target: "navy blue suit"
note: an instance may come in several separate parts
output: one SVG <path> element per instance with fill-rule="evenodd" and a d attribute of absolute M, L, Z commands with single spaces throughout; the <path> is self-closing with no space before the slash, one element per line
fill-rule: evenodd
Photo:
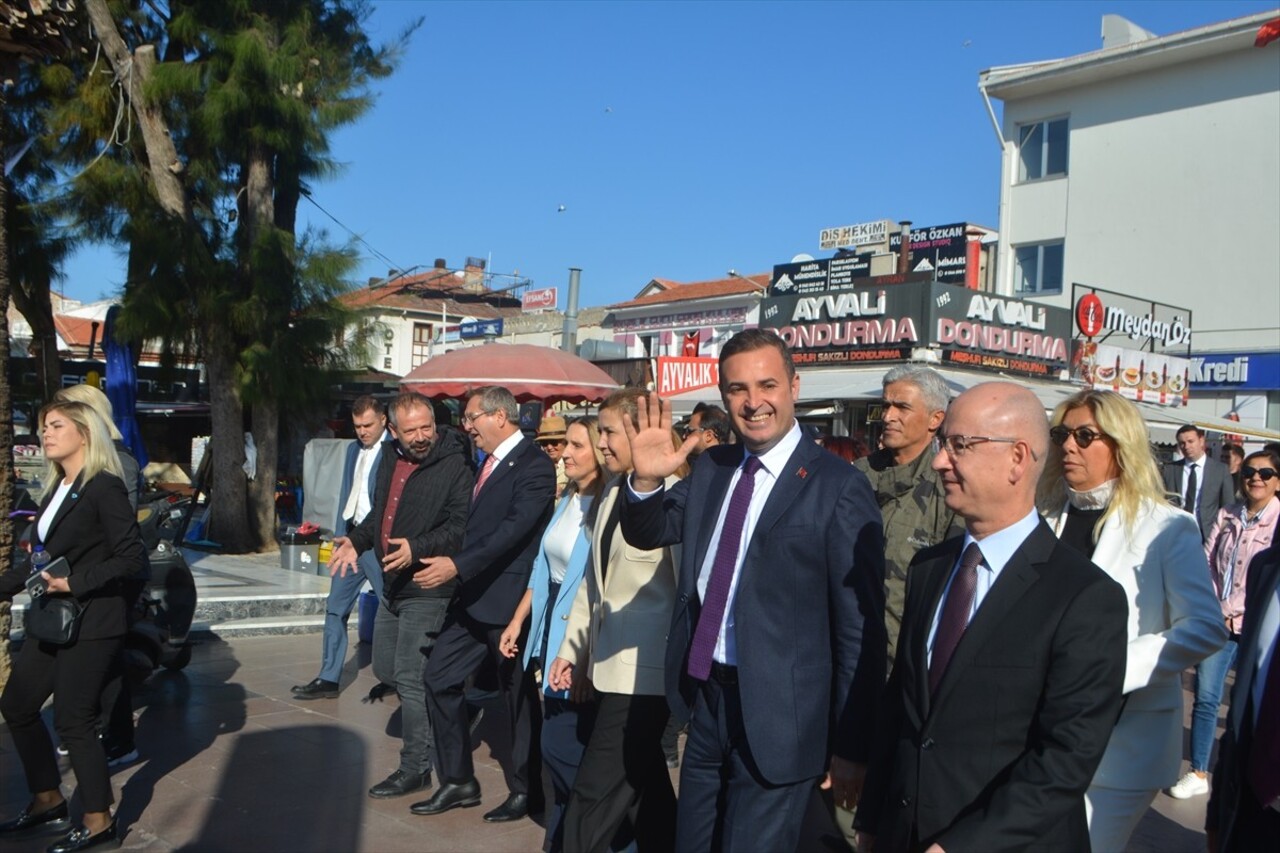
<path fill-rule="evenodd" d="M 884 551 L 881 516 L 865 474 L 804 438 L 780 471 L 744 552 L 733 608 L 737 655 L 736 683 L 697 682 L 687 674 L 689 650 L 701 609 L 696 583 L 731 481 L 745 454 L 741 445 L 715 447 L 701 455 L 690 476 L 665 492 L 624 504 L 620 520 L 627 543 L 643 550 L 682 543 L 678 590 L 666 652 L 667 694 L 674 716 L 693 719 L 681 777 L 678 849 L 794 847 L 813 782 L 826 772 L 832 753 L 857 763 L 868 760 L 876 704 L 883 687 L 886 643 L 883 615 Z M 704 710 L 722 726 L 718 735 L 699 724 Z"/>
<path fill-rule="evenodd" d="M 452 556 L 458 572 L 458 585 L 443 627 L 426 665 L 425 677 L 428 711 L 435 740 L 436 764 L 442 781 L 460 783 L 475 777 L 463 688 L 465 680 L 489 658 L 496 663 L 512 723 L 512 758 L 508 781 L 512 794 L 530 794 L 535 805 L 539 799 L 540 763 L 531 749 L 536 737 L 538 706 L 532 683 L 525 684 L 521 669 L 498 650 L 499 639 L 527 588 L 533 563 L 552 512 L 555 492 L 555 468 L 549 457 L 532 441 L 524 438 L 495 466 L 472 503 L 461 550 Z"/>

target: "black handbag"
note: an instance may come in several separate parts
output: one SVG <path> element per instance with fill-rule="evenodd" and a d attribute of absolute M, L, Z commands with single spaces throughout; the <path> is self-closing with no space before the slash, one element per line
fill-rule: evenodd
<path fill-rule="evenodd" d="M 26 636 L 41 642 L 59 646 L 68 646 L 74 643 L 77 637 L 80 618 L 85 608 L 73 596 L 53 595 L 44 594 L 34 598 L 25 610 L 24 621 Z"/>

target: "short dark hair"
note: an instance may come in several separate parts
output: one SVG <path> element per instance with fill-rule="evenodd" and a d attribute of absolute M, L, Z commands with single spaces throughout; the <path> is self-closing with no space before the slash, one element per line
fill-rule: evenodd
<path fill-rule="evenodd" d="M 722 408 L 712 405 L 705 405 L 699 412 L 696 408 L 694 414 L 700 415 L 699 427 L 704 430 L 711 431 L 720 443 L 726 443 L 730 440 L 731 426 L 727 414 Z"/>
<path fill-rule="evenodd" d="M 1205 432 L 1199 427 L 1193 424 L 1185 424 L 1176 431 L 1176 436 L 1180 436 L 1188 432 L 1194 431 L 1198 436 L 1203 438 L 1205 436 Z"/>
<path fill-rule="evenodd" d="M 431 400 L 421 393 L 414 391 L 404 391 L 397 395 L 391 402 L 389 408 L 393 422 L 398 421 L 397 414 L 418 407 L 422 407 L 432 414 L 433 422 L 435 413 Z"/>
<path fill-rule="evenodd" d="M 356 398 L 352 403 L 351 408 L 353 416 L 364 414 L 368 412 L 372 412 L 376 415 L 381 415 L 385 414 L 385 408 L 381 402 L 371 395 L 363 395 Z"/>
<path fill-rule="evenodd" d="M 1244 458 L 1244 449 L 1238 444 L 1229 442 L 1223 444 L 1222 451 L 1239 457 Z"/>
<path fill-rule="evenodd" d="M 1280 452 L 1270 449 L 1271 444 L 1262 449 L 1249 453 L 1244 461 L 1258 457 L 1263 457 L 1269 460 L 1272 467 L 1280 472 Z"/>
<path fill-rule="evenodd" d="M 795 366 L 789 349 L 783 340 L 775 333 L 766 329 L 754 328 L 744 330 L 736 334 L 722 347 L 719 358 L 719 367 L 721 374 L 721 387 L 723 387 L 723 367 L 728 358 L 738 354 L 768 347 L 776 350 L 782 358 L 788 381 L 796 375 Z"/>

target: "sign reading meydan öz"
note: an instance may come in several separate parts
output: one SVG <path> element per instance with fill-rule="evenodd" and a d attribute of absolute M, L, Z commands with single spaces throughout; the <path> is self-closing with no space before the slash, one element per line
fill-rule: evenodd
<path fill-rule="evenodd" d="M 909 359 L 914 348 L 928 347 L 940 350 L 944 363 L 1031 376 L 1055 376 L 1068 366 L 1071 319 L 1070 310 L 982 292 L 948 284 L 916 281 L 889 286 L 770 297 L 762 301 L 760 326 L 774 329 L 793 350 L 797 364 L 845 364 Z"/>

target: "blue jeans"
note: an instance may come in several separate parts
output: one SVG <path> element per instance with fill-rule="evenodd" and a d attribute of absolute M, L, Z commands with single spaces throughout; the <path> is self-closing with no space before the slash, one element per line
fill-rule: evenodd
<path fill-rule="evenodd" d="M 374 627 L 373 672 L 380 681 L 395 685 L 400 699 L 402 744 L 399 769 L 407 774 L 422 774 L 431 770 L 432 731 L 426 708 L 424 673 L 426 661 L 440 633 L 450 599 L 442 597 L 407 597 L 388 602 L 381 601 Z"/>
<path fill-rule="evenodd" d="M 318 678 L 338 684 L 348 648 L 348 636 L 347 625 L 350 614 L 357 600 L 361 586 L 367 577 L 375 593 L 380 600 L 383 592 L 383 573 L 374 552 L 371 548 L 358 556 L 356 570 L 347 572 L 344 576 L 333 576 L 327 600 L 323 640 L 322 666 Z"/>
<path fill-rule="evenodd" d="M 1190 742 L 1190 762 L 1192 770 L 1206 773 L 1215 737 L 1219 711 L 1226 677 L 1236 658 L 1239 635 L 1232 635 L 1224 647 L 1200 662 L 1196 668 L 1196 687 L 1192 715 Z"/>

